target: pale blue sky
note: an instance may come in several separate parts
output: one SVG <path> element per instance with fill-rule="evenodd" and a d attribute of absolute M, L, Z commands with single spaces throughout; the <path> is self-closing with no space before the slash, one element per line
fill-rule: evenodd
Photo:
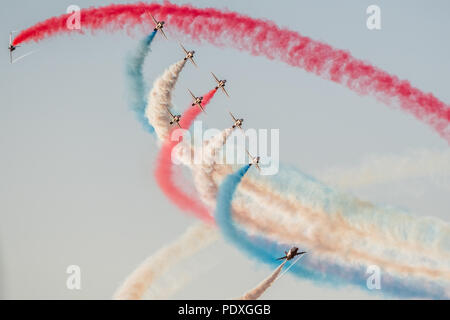
<path fill-rule="evenodd" d="M 19 1 L 3 4 L 0 16 L 4 47 L 0 52 L 1 77 L 0 116 L 0 292 L 2 298 L 110 298 L 120 281 L 147 256 L 182 233 L 195 220 L 180 213 L 160 192 L 153 178 L 153 166 L 158 149 L 153 138 L 142 129 L 129 109 L 126 98 L 125 57 L 136 45 L 139 38 L 130 38 L 124 33 L 57 37 L 20 48 L 20 52 L 37 49 L 36 53 L 13 65 L 9 64 L 7 46 L 9 30 L 19 30 L 46 18 L 63 13 L 71 3 L 83 7 L 106 4 L 110 1 Z M 329 166 L 356 166 L 368 154 L 400 154 L 412 149 L 448 150 L 448 144 L 427 126 L 400 110 L 387 107 L 371 97 L 361 97 L 343 87 L 281 63 L 227 49 L 206 46 L 196 47 L 199 70 L 187 65 L 177 86 L 173 102 L 181 109 L 189 103 L 185 88 L 201 93 L 210 89 L 213 84 L 209 70 L 229 80 L 230 100 L 223 95 L 215 97 L 204 120 L 209 127 L 222 128 L 229 125 L 225 110 L 229 108 L 245 118 L 247 127 L 280 128 L 280 161 L 294 164 L 306 173 L 318 174 Z M 195 5 L 230 9 L 256 17 L 269 18 L 278 24 L 339 48 L 350 50 L 354 56 L 369 61 L 449 103 L 450 46 L 448 39 L 450 2 L 434 1 L 432 6 L 425 1 L 283 1 L 206 1 L 189 1 Z M 271 269 L 252 260 L 221 240 L 215 249 L 200 254 L 196 263 L 209 265 L 196 280 L 177 293 L 176 298 L 234 298 L 267 276 Z M 393 204 L 420 215 L 434 215 L 448 221 L 448 192 L 425 179 L 380 185 L 350 191 L 366 200 Z M 343 292 L 285 276 L 264 297 L 273 299 L 371 297 L 368 293 L 352 288 Z M 157 36 L 146 65 L 145 76 L 149 83 L 182 54 L 175 41 L 165 41 Z M 82 267 L 82 291 L 68 291 L 65 286 L 65 267 L 76 263 Z M 366 7 L 371 4 L 380 5 L 382 14 L 382 31 L 369 31 L 366 27 Z M 237 284 L 228 280 L 234 273 L 242 273 Z"/>

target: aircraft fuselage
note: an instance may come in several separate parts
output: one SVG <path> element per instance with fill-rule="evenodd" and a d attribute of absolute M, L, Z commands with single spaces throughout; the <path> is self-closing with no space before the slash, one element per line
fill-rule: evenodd
<path fill-rule="evenodd" d="M 200 104 L 202 102 L 203 98 L 204 97 L 197 97 L 195 100 L 195 104 Z"/>
<path fill-rule="evenodd" d="M 243 123 L 243 119 L 238 119 L 235 123 L 233 127 L 241 127 Z"/>

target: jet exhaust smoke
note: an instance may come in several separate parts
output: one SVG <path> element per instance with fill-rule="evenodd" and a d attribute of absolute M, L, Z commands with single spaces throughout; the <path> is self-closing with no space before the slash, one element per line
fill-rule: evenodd
<path fill-rule="evenodd" d="M 273 59 L 278 59 L 290 65 L 302 68 L 319 76 L 344 85 L 360 94 L 371 94 L 385 102 L 398 102 L 403 109 L 431 126 L 446 140 L 450 141 L 449 118 L 449 107 L 431 94 L 424 93 L 402 80 L 366 63 L 354 58 L 347 52 L 335 49 L 323 43 L 315 41 L 288 30 L 281 30 L 271 22 L 256 20 L 230 12 L 225 13 L 211 9 L 198 9 L 188 6 L 177 6 L 166 2 L 162 5 L 157 4 L 115 5 L 97 9 L 94 8 L 83 10 L 82 26 L 96 30 L 112 26 L 113 31 L 120 27 L 131 28 L 143 22 L 144 9 L 149 8 L 153 9 L 177 29 L 191 35 L 195 40 L 205 40 L 220 46 L 228 45 Z M 404 215 L 388 215 L 396 210 L 386 209 L 381 216 L 378 209 L 369 204 L 356 201 L 348 201 L 324 186 L 319 188 L 307 178 L 290 185 L 290 189 L 277 185 L 270 187 L 288 198 L 302 203 L 304 207 L 319 205 L 326 213 L 345 212 L 343 218 L 360 227 L 378 228 L 387 234 L 387 239 L 398 238 L 406 234 L 406 241 L 423 242 L 424 246 L 440 252 L 448 252 L 448 225 L 444 225 L 439 222 L 423 219 L 415 221 Z M 268 242 L 267 246 L 256 245 L 258 239 L 264 242 L 269 240 L 256 238 L 252 243 L 246 233 L 236 227 L 223 217 L 223 202 L 227 197 L 221 194 L 222 185 L 218 193 L 218 208 L 215 212 L 222 212 L 223 229 L 236 238 L 235 243 L 267 263 L 280 248 L 279 242 Z M 387 276 L 384 281 L 391 292 L 410 297 L 448 297 L 448 292 L 427 283 L 410 285 Z M 64 15 L 58 18 L 52 18 L 20 33 L 14 41 L 15 44 L 32 40 L 39 40 L 55 34 L 67 32 L 64 22 L 68 15 Z M 366 270 L 356 267 L 345 269 L 334 266 L 330 267 L 308 259 L 304 264 L 310 267 L 316 267 L 320 270 L 331 270 L 330 274 L 339 275 L 343 279 L 353 283 L 360 281 Z M 297 267 L 293 270 L 297 275 L 308 276 L 312 279 L 328 278 L 322 274 Z M 229 198 L 230 204 L 236 188 Z M 231 216 L 231 203 L 227 214 Z M 256 193 L 248 187 L 249 192 Z"/>
<path fill-rule="evenodd" d="M 446 141 L 450 143 L 450 107 L 430 93 L 426 93 L 414 87 L 410 83 L 386 72 L 364 61 L 354 58 L 348 51 L 336 49 L 325 43 L 317 41 L 293 31 L 279 28 L 276 24 L 265 19 L 254 19 L 238 13 L 208 8 L 202 9 L 187 5 L 180 6 L 167 2 L 161 4 L 147 4 L 143 3 L 112 5 L 96 8 L 92 7 L 81 11 L 81 24 L 84 29 L 116 31 L 126 29 L 129 33 L 139 24 L 152 24 L 145 12 L 146 10 L 158 16 L 159 20 L 165 20 L 172 30 L 189 36 L 196 41 L 206 41 L 217 46 L 228 46 L 249 52 L 253 55 L 264 56 L 270 59 L 277 59 L 295 67 L 301 68 L 323 78 L 340 84 L 362 95 L 372 95 L 380 101 L 390 104 L 397 104 L 405 111 L 434 128 Z M 74 32 L 66 28 L 66 21 L 70 14 L 65 14 L 58 17 L 53 17 L 21 31 L 13 41 L 14 45 L 31 41 L 37 41 L 60 34 Z"/>
<path fill-rule="evenodd" d="M 232 201 L 235 195 L 237 188 L 241 182 L 243 177 L 251 166 L 247 165 L 226 177 L 220 186 L 217 198 L 217 203 L 215 215 L 217 224 L 226 237 L 244 251 L 261 261 L 272 265 L 276 263 L 275 258 L 279 252 L 283 251 L 289 245 L 258 235 L 250 235 L 243 229 L 237 226 L 231 215 Z M 340 264 L 336 258 L 326 259 L 317 254 L 314 249 L 314 256 L 306 257 L 302 264 L 293 266 L 292 271 L 295 275 L 324 284 L 332 284 L 338 286 L 351 283 L 361 287 L 365 287 L 366 271 L 364 265 L 351 263 Z M 423 277 L 412 278 L 407 264 L 403 273 L 398 276 L 387 272 L 383 272 L 383 293 L 404 297 L 424 297 L 440 299 L 449 297 L 445 282 L 427 280 Z M 276 228 L 269 222 L 268 230 Z M 302 237 L 303 232 L 297 230 L 296 234 Z M 448 280 L 448 275 L 439 280 Z M 265 216 L 263 212 L 259 211 L 259 216 Z M 247 220 L 252 217 L 242 217 Z M 278 229 L 283 233 L 282 229 Z"/>
<path fill-rule="evenodd" d="M 270 276 L 261 282 L 258 286 L 251 290 L 247 292 L 241 297 L 240 296 L 239 300 L 255 300 L 257 299 L 274 283 L 281 271 L 286 262 L 285 260 Z"/>
<path fill-rule="evenodd" d="M 114 295 L 114 299 L 121 300 L 138 300 L 142 298 L 146 290 L 174 264 L 180 263 L 184 259 L 192 255 L 203 248 L 207 246 L 216 240 L 218 235 L 215 229 L 202 223 L 199 223 L 190 227 L 174 242 L 165 246 L 149 257 L 135 270 L 127 277 L 123 284 L 119 287 Z"/>
<path fill-rule="evenodd" d="M 137 50 L 127 58 L 126 73 L 128 79 L 130 96 L 130 104 L 131 108 L 135 113 L 138 120 L 142 125 L 144 129 L 150 133 L 154 133 L 154 128 L 149 123 L 145 115 L 146 101 L 146 88 L 143 77 L 143 67 L 145 59 L 150 50 L 150 46 L 156 34 L 156 31 L 154 31 L 139 42 Z"/>
<path fill-rule="evenodd" d="M 282 243 L 300 243 L 314 249 L 315 254 L 328 261 L 336 261 L 325 266 L 320 266 L 322 272 L 334 273 L 353 263 L 370 265 L 376 263 L 389 270 L 393 270 L 401 274 L 410 273 L 434 278 L 445 275 L 445 269 L 438 270 L 421 265 L 409 266 L 411 259 L 407 259 L 402 255 L 397 255 L 402 259 L 401 263 L 393 261 L 394 256 L 384 257 L 382 251 L 389 247 L 396 247 L 403 248 L 405 244 L 395 238 L 387 237 L 384 230 L 375 229 L 371 223 L 356 226 L 348 221 L 347 217 L 339 216 L 311 208 L 314 203 L 320 202 L 320 194 L 326 190 L 325 186 L 297 173 L 285 173 L 282 169 L 283 185 L 288 178 L 306 185 L 299 189 L 296 183 L 287 183 L 291 186 L 284 190 L 276 185 L 271 185 L 250 176 L 242 182 L 241 193 L 250 196 L 245 203 L 236 201 L 233 205 L 233 214 L 237 220 L 249 228 L 258 230 Z M 205 190 L 209 191 L 207 204 L 214 207 L 218 181 L 232 171 L 228 165 L 216 165 L 215 157 L 232 130 L 226 129 L 221 134 L 214 137 L 204 146 L 202 169 L 192 165 L 185 159 L 183 163 L 194 169 L 195 183 L 201 197 L 205 201 Z M 393 288 L 398 287 L 401 295 L 418 296 L 422 293 L 415 285 L 413 290 L 399 282 L 394 278 L 391 282 Z M 183 152 L 190 160 L 195 149 L 189 144 L 183 142 L 183 148 L 179 148 L 177 155 Z M 425 252 L 419 245 L 419 240 L 406 248 L 407 252 Z M 360 281 L 364 277 L 362 269 L 356 271 L 361 278 L 346 279 L 340 271 L 338 278 L 352 282 Z M 437 262 L 444 252 L 435 251 L 429 248 L 425 250 L 429 256 L 437 255 Z M 429 296 L 440 297 L 438 289 L 430 285 Z M 350 208 L 346 211 L 360 212 L 362 216 L 367 210 L 363 207 Z M 296 194 L 310 194 L 309 199 L 293 196 L 292 192 Z M 361 245 L 361 238 L 370 239 L 368 246 Z M 307 269 L 314 269 L 315 265 L 306 261 L 305 265 Z M 285 217 L 273 215 L 278 212 Z M 259 213 L 255 219 L 255 212 Z M 404 242 L 409 245 L 410 240 Z M 419 261 L 424 258 L 418 256 Z M 206 209 L 203 213 L 206 218 Z M 342 202 L 336 198 L 337 203 Z"/>
<path fill-rule="evenodd" d="M 233 128 L 227 128 L 204 143 L 203 150 L 202 163 L 192 167 L 193 171 L 195 185 L 202 201 L 210 207 L 214 208 L 216 203 L 217 185 L 213 178 L 216 162 L 218 154 L 225 144 L 228 137 L 233 133 Z"/>
<path fill-rule="evenodd" d="M 405 258 L 416 252 L 427 252 L 428 257 L 436 256 L 434 261 L 445 260 L 445 253 L 423 248 L 413 243 L 407 247 L 399 240 L 389 238 L 384 231 L 380 234 L 378 230 L 374 230 L 370 224 L 360 229 L 349 224 L 344 217 L 335 216 L 309 208 L 307 204 L 296 204 L 286 193 L 276 191 L 276 187 L 265 186 L 263 182 L 249 178 L 242 182 L 242 192 L 245 188 L 246 194 L 252 198 L 246 198 L 245 204 L 241 202 L 233 204 L 233 216 L 246 226 L 286 243 L 301 243 L 309 248 L 313 247 L 316 254 L 329 261 L 339 259 L 344 266 L 350 263 L 364 263 L 368 265 L 376 263 L 388 270 L 393 270 L 401 274 L 410 273 L 434 278 L 445 276 L 445 267 L 441 270 L 420 265 L 407 265 L 413 260 Z M 231 168 L 226 165 L 216 165 L 215 157 L 231 132 L 231 129 L 225 129 L 222 133 L 217 135 L 204 144 L 202 161 L 202 166 L 193 166 L 189 163 L 189 159 L 182 162 L 194 169 L 196 187 L 205 203 L 214 208 L 217 189 L 216 182 L 212 176 L 216 175 L 224 177 Z M 388 246 L 407 250 L 408 256 L 400 255 L 401 263 L 393 261 L 392 257 L 385 257 L 382 253 Z M 280 212 L 285 215 L 296 216 L 304 216 L 299 220 L 287 220 L 281 217 L 274 216 L 273 212 Z M 193 147 L 186 144 L 180 149 L 185 149 L 183 152 L 192 158 Z M 372 240 L 367 246 L 361 246 L 361 238 Z M 311 226 L 318 230 L 323 231 L 311 233 Z M 258 211 L 257 220 L 250 218 Z M 299 177 L 290 173 L 289 177 L 299 179 Z M 318 186 L 312 185 L 308 188 L 312 190 Z M 327 243 L 323 241 L 324 237 L 330 239 Z M 360 211 L 364 208 L 355 209 L 351 211 Z M 209 192 L 205 200 L 205 190 Z M 417 258 L 422 262 L 423 256 Z M 341 256 L 347 257 L 342 261 Z M 336 240 L 330 236 L 334 234 Z M 217 171 L 216 166 L 222 169 Z"/>
<path fill-rule="evenodd" d="M 156 168 L 155 169 L 155 177 L 158 184 L 165 195 L 169 199 L 182 211 L 191 213 L 206 222 L 213 223 L 214 220 L 209 211 L 200 200 L 189 195 L 179 188 L 175 182 L 176 177 L 174 176 L 173 167 L 172 150 L 182 141 L 182 137 L 174 141 L 170 140 L 170 133 L 169 138 L 165 140 L 158 155 Z M 183 128 L 189 128 L 198 115 L 202 112 L 200 108 L 195 105 L 186 110 L 183 114 L 180 121 L 180 126 Z M 217 91 L 218 90 L 214 89 L 205 94 L 202 104 L 205 109 Z M 155 125 L 156 132 L 158 132 L 158 126 Z"/>
<path fill-rule="evenodd" d="M 185 59 L 178 62 L 170 66 L 160 77 L 156 79 L 148 96 L 148 102 L 145 114 L 147 120 L 154 128 L 159 140 L 165 141 L 168 138 L 171 127 L 170 122 L 171 118 L 167 110 L 171 108 L 172 93 L 182 70 L 186 63 Z"/>
<path fill-rule="evenodd" d="M 333 167 L 322 170 L 319 176 L 325 182 L 344 188 L 362 187 L 367 185 L 388 183 L 405 179 L 428 177 L 437 183 L 447 181 L 450 174 L 450 150 L 439 151 L 435 150 L 418 149 L 416 150 L 411 150 L 403 154 L 370 155 L 364 157 L 363 161 L 358 165 L 353 167 Z M 445 186 L 449 188 L 448 182 Z"/>

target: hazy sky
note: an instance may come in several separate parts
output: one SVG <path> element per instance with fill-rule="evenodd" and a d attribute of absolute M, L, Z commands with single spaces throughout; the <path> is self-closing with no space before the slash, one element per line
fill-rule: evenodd
<path fill-rule="evenodd" d="M 0 296 L 4 298 L 110 298 L 118 285 L 139 263 L 166 243 L 173 240 L 195 221 L 181 213 L 165 198 L 154 181 L 153 170 L 158 149 L 153 137 L 143 130 L 128 107 L 126 80 L 124 71 L 126 55 L 135 48 L 140 37 L 128 37 L 126 33 L 62 36 L 19 48 L 18 52 L 39 51 L 11 66 L 6 48 L 9 30 L 20 30 L 49 17 L 63 13 L 71 3 L 82 7 L 105 5 L 110 1 L 32 1 L 18 0 L 3 5 L 0 16 L 4 48 L 0 53 L 1 78 L 0 117 Z M 371 97 L 362 97 L 343 87 L 279 62 L 207 45 L 196 48 L 199 70 L 190 65 L 184 69 L 175 93 L 174 104 L 182 111 L 190 100 L 186 93 L 187 86 L 200 95 L 214 86 L 209 71 L 227 79 L 231 100 L 219 93 L 214 99 L 204 120 L 209 127 L 223 128 L 230 124 L 225 112 L 229 108 L 246 119 L 246 127 L 280 128 L 280 161 L 295 165 L 303 171 L 315 175 L 330 167 L 350 167 L 359 165 L 368 155 L 402 154 L 418 149 L 448 151 L 448 144 L 429 127 L 398 109 L 388 107 Z M 448 39 L 450 2 L 434 1 L 432 6 L 426 1 L 282 1 L 203 1 L 188 2 L 201 7 L 228 8 L 254 17 L 271 19 L 279 25 L 351 52 L 354 56 L 370 62 L 449 102 L 450 46 Z M 179 267 L 174 272 L 194 272 L 195 279 L 177 292 L 174 298 L 234 298 L 255 285 L 270 273 L 270 268 L 257 262 L 221 240 L 216 244 Z M 402 207 L 418 215 L 433 215 L 449 221 L 448 176 L 439 183 L 430 178 L 410 179 L 347 190 L 365 200 Z M 373 294 L 353 287 L 336 289 L 322 286 L 288 275 L 279 280 L 263 297 L 275 299 L 324 298 L 377 298 Z M 183 57 L 176 41 L 166 41 L 157 35 L 145 67 L 145 79 L 150 84 L 167 66 Z M 381 7 L 382 30 L 370 32 L 366 27 L 366 7 L 374 3 Z M 82 290 L 72 291 L 66 288 L 66 267 L 72 264 L 80 265 L 82 272 Z M 239 282 L 230 281 L 232 274 Z"/>

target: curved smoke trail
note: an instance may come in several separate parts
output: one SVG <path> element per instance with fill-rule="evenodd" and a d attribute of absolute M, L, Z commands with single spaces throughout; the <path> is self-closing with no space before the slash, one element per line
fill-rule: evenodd
<path fill-rule="evenodd" d="M 191 213 L 208 223 L 213 223 L 214 220 L 209 211 L 201 202 L 201 201 L 192 196 L 185 193 L 175 182 L 176 178 L 174 175 L 173 166 L 172 151 L 182 140 L 182 136 L 177 138 L 179 139 L 171 140 L 173 134 L 169 134 L 169 138 L 164 142 L 158 155 L 156 168 L 155 169 L 155 177 L 158 184 L 163 192 L 177 207 L 183 211 Z M 189 128 L 194 120 L 201 112 L 201 110 L 197 105 L 192 106 L 184 112 L 180 120 L 180 124 L 181 128 Z M 210 101 L 216 93 L 217 89 L 213 89 L 205 95 L 202 104 L 205 109 Z M 158 127 L 156 123 L 154 123 L 155 131 L 158 132 Z M 173 133 L 178 129 L 174 129 Z"/>
<path fill-rule="evenodd" d="M 171 119 L 167 110 L 171 108 L 172 93 L 178 80 L 179 76 L 185 65 L 186 61 L 184 59 L 172 65 L 159 77 L 155 80 L 152 88 L 148 96 L 148 103 L 145 112 L 145 116 L 147 123 L 150 123 L 154 128 L 159 140 L 165 141 L 169 137 L 169 132 L 171 127 L 169 123 Z"/>
<path fill-rule="evenodd" d="M 365 157 L 361 163 L 353 167 L 334 167 L 323 170 L 318 174 L 322 181 L 344 188 L 360 187 L 373 184 L 382 184 L 402 180 L 427 177 L 442 185 L 444 184 L 444 179 L 448 181 L 450 174 L 450 150 L 445 150 L 441 151 L 433 150 L 420 149 L 409 151 L 403 154 L 370 155 Z M 446 182 L 445 187 L 450 187 Z"/>
<path fill-rule="evenodd" d="M 333 200 L 354 204 L 346 209 L 349 211 L 362 212 L 358 222 L 345 217 L 340 213 L 328 213 L 308 203 L 302 202 L 290 195 L 287 189 L 281 193 L 273 186 L 265 186 L 263 182 L 248 178 L 242 182 L 242 191 L 246 194 L 245 201 L 233 203 L 233 216 L 248 228 L 254 229 L 285 243 L 300 243 L 327 261 L 335 261 L 344 266 L 349 264 L 379 265 L 385 270 L 401 276 L 408 274 L 427 277 L 434 280 L 439 277 L 450 278 L 450 272 L 447 263 L 449 254 L 445 247 L 447 230 L 445 224 L 441 224 L 441 237 L 435 236 L 434 244 L 424 242 L 423 234 L 420 230 L 412 228 L 399 232 L 382 225 L 376 227 L 372 221 L 364 222 L 364 216 L 370 208 L 379 216 L 389 217 L 397 222 L 392 224 L 396 229 L 404 223 L 405 216 L 393 209 L 389 210 L 381 208 L 341 195 Z M 193 166 L 196 187 L 202 200 L 211 207 L 215 207 L 215 199 L 217 191 L 217 184 L 223 177 L 213 179 L 212 175 L 222 175 L 232 169 L 228 166 L 219 164 L 220 170 L 214 169 L 215 165 L 214 158 L 225 142 L 231 130 L 227 129 L 205 143 L 202 166 Z M 310 180 L 310 185 L 303 193 L 315 193 L 314 189 L 327 189 L 324 185 Z M 292 172 L 284 175 L 294 180 L 299 179 L 308 182 L 305 176 Z M 420 219 L 415 222 L 416 226 L 431 225 L 438 223 L 425 219 Z M 422 234 L 414 242 L 411 236 L 418 233 Z M 296 192 L 296 187 L 292 185 L 291 192 Z M 312 194 L 309 199 L 313 201 L 316 197 Z M 410 236 L 405 239 L 405 234 Z"/>
<path fill-rule="evenodd" d="M 258 286 L 251 290 L 247 292 L 242 296 L 238 299 L 243 300 L 255 300 L 259 298 L 275 281 L 280 273 L 286 262 L 285 260 L 270 276 L 261 282 Z"/>
<path fill-rule="evenodd" d="M 419 276 L 450 279 L 449 261 L 450 233 L 449 225 L 433 218 L 416 218 L 394 208 L 376 206 L 337 192 L 330 188 L 295 170 L 284 169 L 280 171 L 281 178 L 278 185 L 258 180 L 250 176 L 242 182 L 238 195 L 244 196 L 247 206 L 253 205 L 253 211 L 258 213 L 256 218 L 265 226 L 264 233 L 269 234 L 288 243 L 299 243 L 333 260 L 354 263 L 377 264 L 390 271 L 402 274 L 410 273 Z M 223 177 L 216 177 L 217 184 Z M 231 171 L 227 170 L 222 175 L 227 175 Z M 306 185 L 301 189 L 300 184 Z"/>
<path fill-rule="evenodd" d="M 114 299 L 125 300 L 137 300 L 142 298 L 146 290 L 173 265 L 179 263 L 184 259 L 192 255 L 203 248 L 207 246 L 217 239 L 217 234 L 216 229 L 202 223 L 200 223 L 188 228 L 175 242 L 165 246 L 149 257 L 135 270 L 129 275 L 114 295 Z"/>
<path fill-rule="evenodd" d="M 142 3 L 115 5 L 81 10 L 81 24 L 83 29 L 115 31 L 125 29 L 129 31 L 138 25 L 151 23 L 145 13 L 146 10 L 166 21 L 173 31 L 177 31 L 184 35 L 188 35 L 197 42 L 206 41 L 217 46 L 228 46 L 272 59 L 277 59 L 295 67 L 301 68 L 323 78 L 340 84 L 362 95 L 371 95 L 383 102 L 398 104 L 405 111 L 434 128 L 444 139 L 450 142 L 450 107 L 430 93 L 426 93 L 414 87 L 406 80 L 402 80 L 366 62 L 355 58 L 347 51 L 334 48 L 328 44 L 313 40 L 294 31 L 280 28 L 274 23 L 265 19 L 254 19 L 238 13 L 208 8 L 202 9 L 186 5 L 179 6 L 166 2 L 162 4 L 148 4 Z M 60 34 L 74 32 L 65 27 L 70 14 L 64 14 L 58 17 L 53 17 L 21 31 L 13 41 L 14 45 L 31 41 L 39 41 L 45 38 Z"/>
<path fill-rule="evenodd" d="M 233 133 L 233 128 L 228 128 L 205 142 L 202 148 L 203 152 L 201 164 L 192 166 L 195 185 L 200 197 L 202 201 L 210 207 L 214 208 L 216 204 L 216 196 L 218 187 L 213 178 L 215 168 L 218 154 L 223 147 L 229 136 Z"/>
<path fill-rule="evenodd" d="M 129 90 L 131 93 L 131 108 L 135 113 L 138 120 L 142 125 L 145 130 L 151 133 L 154 133 L 154 128 L 149 123 L 145 116 L 146 100 L 145 96 L 146 94 L 146 88 L 143 77 L 143 67 L 145 59 L 150 49 L 150 46 L 156 34 L 156 31 L 154 31 L 139 42 L 138 46 L 135 52 L 127 58 L 126 70 L 129 86 Z"/>
<path fill-rule="evenodd" d="M 261 261 L 272 265 L 276 264 L 275 257 L 289 246 L 257 235 L 251 236 L 245 231 L 237 226 L 233 220 L 231 214 L 231 205 L 237 189 L 242 179 L 250 167 L 246 165 L 234 173 L 228 175 L 221 184 L 217 197 L 217 205 L 215 215 L 217 224 L 226 237 L 234 243 L 240 248 Z M 309 256 L 303 260 L 302 264 L 294 266 L 292 270 L 295 275 L 326 284 L 342 285 L 345 283 L 350 283 L 364 288 L 366 284 L 365 280 L 367 276 L 364 265 L 358 264 L 350 264 L 346 266 L 340 265 L 334 262 L 324 260 L 319 257 L 313 257 Z M 386 272 L 383 275 L 383 293 L 388 293 L 404 297 L 412 297 L 445 298 L 449 297 L 448 286 L 447 288 L 439 282 L 430 281 L 422 278 L 416 278 L 398 277 Z"/>
<path fill-rule="evenodd" d="M 290 243 L 307 243 L 310 247 L 316 243 L 320 246 L 313 249 L 318 253 L 322 252 L 322 256 L 331 254 L 335 254 L 327 259 L 338 259 L 344 257 L 348 260 L 352 259 L 358 262 L 365 261 L 366 265 L 375 262 L 383 266 L 394 267 L 395 270 L 405 271 L 416 273 L 423 272 L 427 275 L 435 276 L 436 271 L 421 267 L 417 268 L 405 268 L 405 265 L 394 265 L 388 261 L 379 258 L 383 251 L 377 252 L 376 256 L 365 253 L 366 247 L 362 247 L 359 251 L 346 248 L 354 245 L 362 238 L 370 237 L 374 241 L 376 232 L 369 226 L 362 226 L 363 232 L 359 230 L 352 230 L 352 225 L 343 221 L 343 217 L 334 217 L 318 210 L 312 210 L 306 205 L 292 205 L 289 195 L 283 199 L 283 193 L 279 192 L 278 197 L 272 189 L 276 188 L 261 187 L 261 183 L 254 182 L 250 183 L 244 182 L 243 186 L 247 187 L 247 193 L 255 199 L 257 203 L 264 203 L 269 210 L 262 208 L 255 210 L 255 206 L 243 206 L 242 204 L 234 206 L 235 216 L 240 221 L 244 221 L 246 226 L 255 227 L 260 231 L 264 231 L 273 237 L 286 240 Z M 205 195 L 204 190 L 208 190 L 207 197 L 210 201 L 206 203 L 211 205 L 218 187 L 213 185 L 211 176 L 222 173 L 218 170 L 207 173 L 215 164 L 214 157 L 225 141 L 231 130 L 226 129 L 223 133 L 212 138 L 204 150 L 203 164 L 206 170 L 194 170 L 194 177 L 200 172 L 203 180 L 203 186 L 196 181 L 196 186 L 201 196 Z M 279 211 L 293 215 L 301 214 L 309 216 L 310 220 L 297 221 L 288 223 L 292 228 L 286 228 L 272 213 Z M 298 236 L 301 224 L 306 222 L 310 225 L 315 225 L 321 232 L 316 231 L 308 238 Z M 254 219 L 250 221 L 247 217 L 253 212 L 263 213 L 258 217 L 259 221 Z M 191 146 L 185 145 L 185 152 L 192 160 Z M 390 238 L 382 233 L 379 238 L 383 238 L 382 249 L 387 247 L 385 238 Z M 167 149 L 165 157 L 169 160 L 173 145 Z M 202 217 L 209 217 L 204 210 L 195 210 L 202 213 Z M 272 215 L 270 223 L 260 220 L 264 217 L 266 221 Z M 424 252 L 419 246 L 411 249 Z M 401 247 L 397 240 L 394 247 Z M 222 169 L 231 168 L 222 165 Z M 322 240 L 326 234 L 326 241 Z M 428 247 L 427 254 L 431 253 Z M 163 126 L 168 126 L 166 121 Z M 344 244 L 343 239 L 348 239 Z M 340 248 L 335 244 L 340 243 Z M 307 233 L 311 234 L 310 229 Z M 297 177 L 290 174 L 289 176 Z"/>
<path fill-rule="evenodd" d="M 263 49 L 273 49 L 273 46 L 242 46 L 256 54 L 263 54 L 269 57 L 278 58 L 288 63 L 302 67 L 321 76 L 346 85 L 358 92 L 365 94 L 369 93 L 376 94 L 383 100 L 394 100 L 398 97 L 401 106 L 419 118 L 433 126 L 442 136 L 448 140 L 448 107 L 431 95 L 427 95 L 412 87 L 408 83 L 400 81 L 382 71 L 356 60 L 347 53 L 334 50 L 321 52 L 321 48 L 326 50 L 327 46 L 302 37 L 301 41 L 296 45 L 292 46 L 289 35 L 283 33 L 281 37 L 273 37 L 281 40 L 287 47 L 279 52 L 280 47 L 275 46 L 275 50 L 272 57 L 270 52 L 259 51 Z M 260 35 L 265 35 L 259 39 L 271 38 L 270 30 L 258 28 L 260 24 L 253 24 L 252 29 L 247 30 L 248 26 L 245 21 L 234 21 L 234 24 L 245 31 L 249 31 L 253 37 L 255 31 Z M 45 24 L 32 31 L 29 35 L 45 36 Z M 124 13 L 123 6 L 117 6 L 108 12 L 112 15 Z M 96 26 L 106 23 L 117 23 L 117 21 L 108 20 L 97 16 L 98 20 Z M 339 52 L 343 54 L 330 64 L 323 62 L 330 62 L 329 58 Z M 243 40 L 235 39 L 232 45 L 241 46 Z M 433 229 L 433 224 L 427 223 L 423 230 Z M 205 27 L 209 31 L 214 30 L 220 34 L 220 28 L 213 29 Z M 407 228 L 401 224 L 399 235 Z M 144 12 L 135 12 L 129 14 L 135 14 L 140 17 Z M 300 35 L 292 33 L 298 41 Z M 193 28 L 197 25 L 193 23 L 189 28 Z M 207 38 L 208 42 L 216 39 Z M 286 60 L 286 56 L 280 56 L 285 54 L 289 55 Z M 234 14 L 234 18 L 241 17 Z M 429 243 L 428 236 L 425 243 Z M 87 20 L 92 23 L 91 17 Z M 421 229 L 417 228 L 420 235 Z M 273 26 L 278 33 L 277 27 Z M 20 42 L 16 37 L 15 41 Z M 198 16 L 198 11 L 194 16 Z M 389 222 L 384 221 L 384 225 Z M 37 35 L 40 31 L 44 32 Z M 191 9 L 194 11 L 199 9 Z"/>

